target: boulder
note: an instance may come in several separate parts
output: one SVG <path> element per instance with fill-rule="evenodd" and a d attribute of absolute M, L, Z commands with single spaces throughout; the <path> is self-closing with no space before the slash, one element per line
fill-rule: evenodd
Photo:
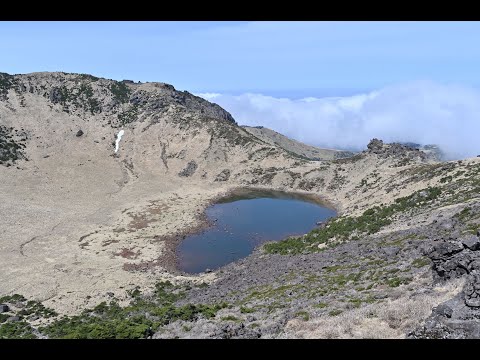
<path fill-rule="evenodd" d="M 7 321 L 8 322 L 16 322 L 20 321 L 20 317 L 18 316 L 12 316 L 8 318 Z"/>
<path fill-rule="evenodd" d="M 451 318 L 453 313 L 453 309 L 447 305 L 443 304 L 441 304 L 436 307 L 433 310 L 434 313 L 444 317 Z"/>
<path fill-rule="evenodd" d="M 459 252 L 463 251 L 464 247 L 463 247 L 462 243 L 455 241 L 443 241 L 436 244 L 434 244 L 434 249 L 433 253 L 430 254 L 430 257 L 435 260 L 444 258 L 449 257 Z"/>
<path fill-rule="evenodd" d="M 476 271 L 480 272 L 480 259 L 477 259 L 473 261 L 469 264 L 469 270 L 472 271 Z"/>
<path fill-rule="evenodd" d="M 0 304 L 0 313 L 8 312 L 9 310 L 9 309 L 8 305 L 4 304 Z"/>
<path fill-rule="evenodd" d="M 464 246 L 469 249 L 473 251 L 480 250 L 480 238 L 474 235 L 472 235 L 459 239 Z"/>
<path fill-rule="evenodd" d="M 76 136 L 77 137 L 81 137 L 84 133 L 81 129 L 77 131 Z"/>
<path fill-rule="evenodd" d="M 465 304 L 469 307 L 473 307 L 477 308 L 480 307 L 480 277 L 479 273 L 474 275 L 470 275 L 464 288 L 464 292 Z"/>

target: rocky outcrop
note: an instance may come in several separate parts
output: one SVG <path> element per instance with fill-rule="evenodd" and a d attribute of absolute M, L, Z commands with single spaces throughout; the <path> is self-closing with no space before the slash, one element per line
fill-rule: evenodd
<path fill-rule="evenodd" d="M 476 235 L 467 235 L 454 240 L 445 240 L 426 248 L 424 252 L 434 263 L 433 269 L 439 281 L 455 277 L 466 277 L 464 289 L 459 295 L 433 309 L 432 313 L 423 326 L 407 335 L 411 338 L 480 338 L 480 303 L 480 236 Z"/>
<path fill-rule="evenodd" d="M 441 279 L 447 279 L 459 277 L 474 272 L 480 272 L 480 244 L 480 238 L 474 235 L 469 235 L 453 240 L 442 240 L 424 250 L 424 254 L 430 258 L 433 262 L 433 269 L 438 277 Z"/>
<path fill-rule="evenodd" d="M 416 160 L 424 161 L 428 159 L 428 156 L 417 148 L 414 148 L 407 145 L 403 145 L 399 143 L 383 144 L 385 143 L 381 140 L 374 138 L 369 143 L 367 146 L 367 153 L 375 154 L 382 158 L 394 157 L 398 158 L 402 158 L 405 162 L 409 161 Z"/>

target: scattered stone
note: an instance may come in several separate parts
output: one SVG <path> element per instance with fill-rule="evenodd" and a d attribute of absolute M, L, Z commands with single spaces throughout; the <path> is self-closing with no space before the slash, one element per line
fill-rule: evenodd
<path fill-rule="evenodd" d="M 224 169 L 222 172 L 217 175 L 214 181 L 220 182 L 225 181 L 227 181 L 230 177 L 231 173 L 229 169 Z"/>

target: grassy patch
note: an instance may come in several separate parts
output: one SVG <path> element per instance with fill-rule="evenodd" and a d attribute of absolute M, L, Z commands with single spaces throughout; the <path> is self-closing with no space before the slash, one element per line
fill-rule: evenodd
<path fill-rule="evenodd" d="M 401 285 L 408 284 L 412 279 L 408 277 L 398 277 L 394 276 L 396 277 L 391 278 L 386 281 L 386 284 L 391 287 L 397 287 Z"/>
<path fill-rule="evenodd" d="M 247 307 L 242 306 L 240 309 L 240 312 L 243 313 L 251 313 L 255 312 L 255 309 Z"/>
<path fill-rule="evenodd" d="M 295 313 L 295 317 L 298 317 L 305 321 L 308 321 L 310 318 L 309 312 L 301 310 L 303 311 L 299 311 Z"/>
<path fill-rule="evenodd" d="M 335 309 L 333 310 L 332 310 L 328 313 L 330 317 L 331 316 L 336 316 L 342 313 L 344 311 L 339 309 Z"/>

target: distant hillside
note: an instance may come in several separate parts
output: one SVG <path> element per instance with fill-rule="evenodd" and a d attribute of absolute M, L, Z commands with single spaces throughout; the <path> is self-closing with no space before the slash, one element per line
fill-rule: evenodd
<path fill-rule="evenodd" d="M 353 156 L 355 153 L 348 151 L 321 148 L 305 144 L 290 138 L 275 131 L 261 126 L 254 127 L 246 126 L 241 126 L 247 131 L 263 141 L 269 144 L 278 146 L 284 149 L 288 152 L 295 154 L 300 157 L 312 160 L 331 160 Z"/>

